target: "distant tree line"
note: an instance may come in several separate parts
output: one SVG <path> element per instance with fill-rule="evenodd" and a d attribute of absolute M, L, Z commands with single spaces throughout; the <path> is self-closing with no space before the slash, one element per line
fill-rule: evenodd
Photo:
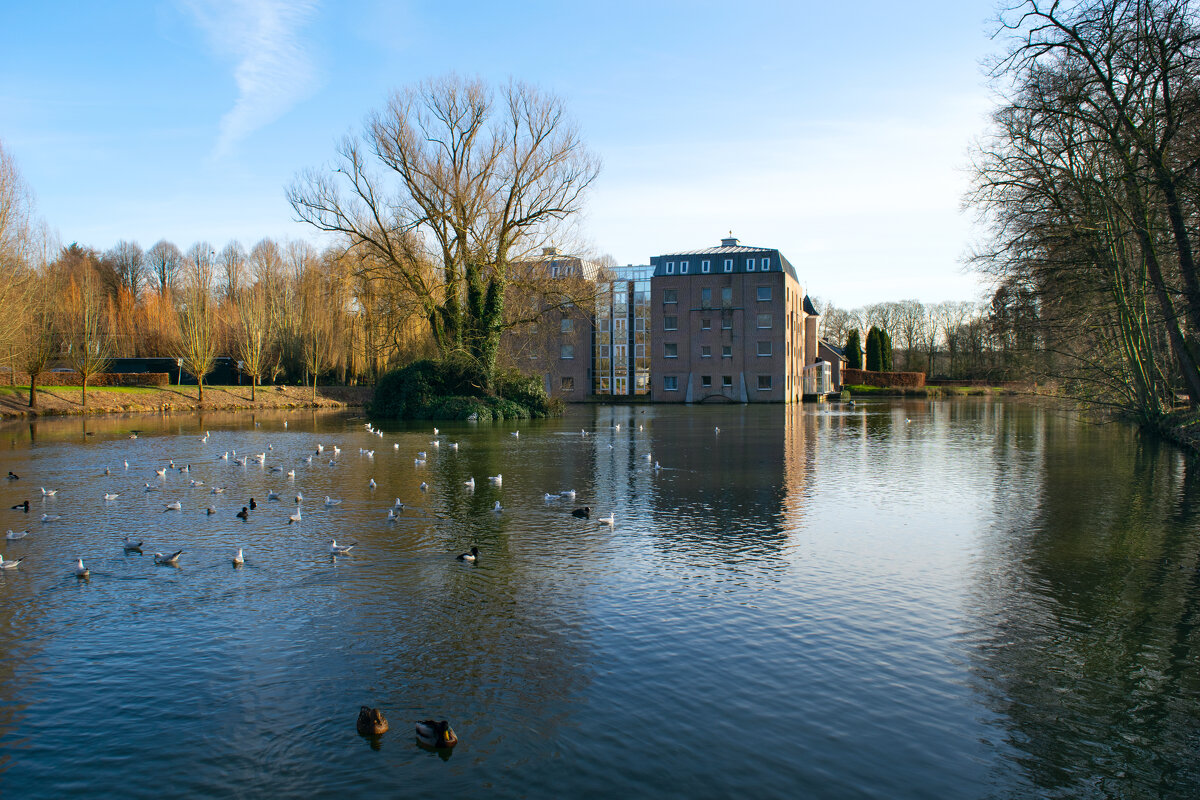
<path fill-rule="evenodd" d="M 880 303 L 849 311 L 817 298 L 817 310 L 821 312 L 819 336 L 845 349 L 850 368 L 925 372 L 929 377 L 962 380 L 1023 380 L 1041 377 L 1044 354 L 1038 346 L 1036 319 L 1031 326 L 1029 297 L 1015 297 L 1007 289 L 1000 289 L 990 303 L 962 302 L 923 303 L 916 300 Z"/>

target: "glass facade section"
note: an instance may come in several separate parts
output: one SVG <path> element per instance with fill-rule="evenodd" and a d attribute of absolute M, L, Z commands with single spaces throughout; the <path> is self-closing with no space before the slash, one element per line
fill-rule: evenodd
<path fill-rule="evenodd" d="M 595 312 L 598 330 L 593 360 L 592 379 L 593 393 L 600 395 L 647 395 L 650 390 L 650 282 L 654 268 L 648 266 L 610 267 L 598 288 Z"/>

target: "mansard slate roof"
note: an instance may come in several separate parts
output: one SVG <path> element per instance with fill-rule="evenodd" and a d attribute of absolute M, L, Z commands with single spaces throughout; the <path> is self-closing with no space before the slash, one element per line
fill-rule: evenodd
<path fill-rule="evenodd" d="M 668 253 L 650 258 L 655 277 L 666 275 L 664 264 L 665 260 L 693 256 L 713 256 L 712 274 L 722 273 L 722 262 L 724 257 L 734 256 L 733 273 L 749 274 L 745 267 L 745 258 L 760 255 L 772 257 L 773 262 L 777 261 L 792 278 L 799 282 L 798 274 L 792 264 L 777 249 L 771 248 L 747 246 L 737 244 Z M 701 274 L 698 262 L 686 275 L 692 276 Z M 777 272 L 779 267 L 774 267 L 769 271 Z M 725 241 L 735 241 L 730 238 Z"/>
<path fill-rule="evenodd" d="M 815 308 L 809 296 L 806 294 L 803 300 L 803 310 L 806 315 L 819 316 L 819 312 Z"/>

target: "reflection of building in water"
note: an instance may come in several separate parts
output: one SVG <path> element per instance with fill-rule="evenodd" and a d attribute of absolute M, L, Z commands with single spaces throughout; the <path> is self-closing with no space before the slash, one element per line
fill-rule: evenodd
<path fill-rule="evenodd" d="M 817 438 L 814 434 L 818 417 L 800 405 L 788 405 L 784 411 L 783 456 L 783 483 L 785 490 L 783 501 L 783 515 L 788 529 L 795 529 L 802 526 L 804 511 L 808 504 L 808 490 L 815 465 Z M 823 420 L 827 422 L 832 418 L 824 415 Z"/>
<path fill-rule="evenodd" d="M 610 268 L 605 269 L 598 287 L 595 317 L 594 373 L 592 390 L 595 395 L 619 396 L 644 395 L 649 393 L 650 357 L 650 284 L 653 268 L 647 265 Z"/>
<path fill-rule="evenodd" d="M 719 562 L 737 562 L 781 554 L 799 523 L 810 482 L 815 437 L 809 434 L 813 416 L 803 414 L 804 407 L 770 407 L 727 406 L 698 409 L 688 414 L 656 414 L 654 409 L 618 407 L 603 410 L 605 414 L 623 415 L 622 432 L 606 433 L 598 413 L 597 436 L 606 439 L 596 447 L 596 494 L 600 507 L 624 506 L 634 514 L 647 514 L 655 523 L 645 528 L 666 548 L 715 553 Z M 638 422 L 645 422 L 645 433 L 636 432 Z"/>

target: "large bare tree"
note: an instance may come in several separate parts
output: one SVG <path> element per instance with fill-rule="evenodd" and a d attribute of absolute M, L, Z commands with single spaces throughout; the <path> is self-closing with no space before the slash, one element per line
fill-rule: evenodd
<path fill-rule="evenodd" d="M 111 362 L 112 346 L 107 326 L 106 299 L 97 276 L 89 269 L 76 280 L 72 279 L 64 295 L 62 332 L 67 345 L 65 362 L 79 373 L 81 380 L 81 405 L 86 409 L 88 383 L 96 375 L 105 371 Z"/>
<path fill-rule="evenodd" d="M 153 281 L 159 293 L 165 295 L 174 285 L 176 275 L 182 262 L 183 257 L 177 246 L 166 240 L 160 240 L 146 252 L 146 261 Z"/>
<path fill-rule="evenodd" d="M 501 334 L 510 323 L 504 309 L 510 266 L 550 240 L 562 222 L 580 209 L 584 193 L 598 173 L 599 163 L 588 151 L 560 100 L 527 84 L 513 82 L 495 92 L 481 81 L 451 76 L 430 80 L 393 95 L 386 108 L 372 115 L 361 138 L 346 138 L 340 145 L 335 173 L 307 171 L 289 188 L 288 197 L 300 220 L 322 230 L 343 235 L 347 248 L 363 249 L 362 268 L 384 280 L 397 283 L 416 303 L 443 358 L 462 352 L 475 361 L 489 383 L 494 372 Z"/>

